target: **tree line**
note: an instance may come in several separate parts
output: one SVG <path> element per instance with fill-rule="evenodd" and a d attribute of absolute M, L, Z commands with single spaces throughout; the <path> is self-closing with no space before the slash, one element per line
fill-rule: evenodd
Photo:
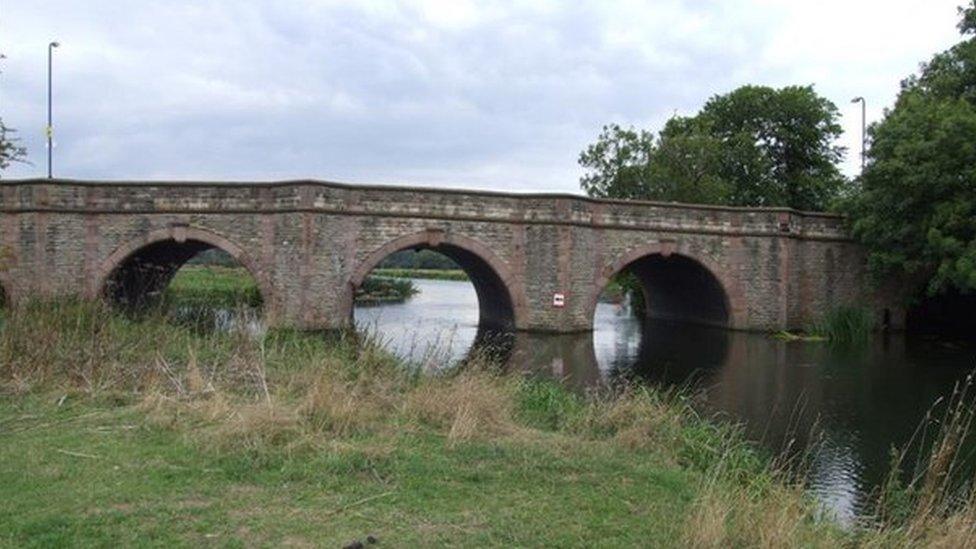
<path fill-rule="evenodd" d="M 903 80 L 896 103 L 868 128 L 866 164 L 860 176 L 849 181 L 837 168 L 847 151 L 835 144 L 842 133 L 837 106 L 808 86 L 769 87 L 748 85 L 709 99 L 695 116 L 674 116 L 657 132 L 613 124 L 605 126 L 595 142 L 580 152 L 579 163 L 585 170 L 579 184 L 589 196 L 743 206 L 778 206 L 817 211 L 836 211 L 846 214 L 854 237 L 867 246 L 870 271 L 879 281 L 898 276 L 931 295 L 976 290 L 976 0 L 971 0 L 967 7 L 959 8 L 961 42 L 921 64 L 919 71 Z"/>

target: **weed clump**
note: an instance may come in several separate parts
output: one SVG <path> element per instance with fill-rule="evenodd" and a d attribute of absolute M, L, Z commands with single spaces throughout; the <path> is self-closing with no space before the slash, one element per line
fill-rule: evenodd
<path fill-rule="evenodd" d="M 483 439 L 511 434 L 515 431 L 513 395 L 515 388 L 510 379 L 501 378 L 474 368 L 420 383 L 406 395 L 405 409 L 408 416 L 435 428 L 446 431 L 449 442 Z"/>
<path fill-rule="evenodd" d="M 829 310 L 819 322 L 815 323 L 810 331 L 815 336 L 827 339 L 830 343 L 843 345 L 858 344 L 868 341 L 875 328 L 875 321 L 870 311 L 864 308 L 855 306 L 841 306 Z"/>

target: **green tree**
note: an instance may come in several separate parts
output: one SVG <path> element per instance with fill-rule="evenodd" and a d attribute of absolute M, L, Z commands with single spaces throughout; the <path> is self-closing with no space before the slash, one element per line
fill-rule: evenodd
<path fill-rule="evenodd" d="M 972 4 L 968 7 L 960 7 L 958 11 L 959 11 L 961 18 L 958 28 L 963 35 L 976 33 L 976 6 Z"/>
<path fill-rule="evenodd" d="M 8 168 L 11 163 L 16 162 L 23 162 L 26 158 L 26 150 L 23 146 L 19 145 L 19 140 L 13 135 L 15 131 L 7 127 L 0 118 L 0 172 Z"/>
<path fill-rule="evenodd" d="M 968 8 L 961 10 L 962 19 L 959 28 L 967 39 L 923 64 L 919 73 L 904 80 L 895 106 L 886 113 L 884 119 L 870 127 L 871 148 L 868 153 L 868 164 L 860 180 L 861 191 L 848 206 L 854 234 L 869 249 L 869 266 L 878 278 L 901 276 L 924 287 L 933 295 L 954 289 L 965 292 L 976 290 L 976 37 L 976 0 Z"/>
<path fill-rule="evenodd" d="M 580 154 L 579 164 L 590 170 L 580 180 L 581 188 L 591 196 L 603 198 L 642 199 L 660 199 L 648 188 L 647 173 L 650 156 L 653 149 L 653 135 L 647 131 L 631 128 L 625 129 L 615 124 L 604 127 L 596 143 L 590 145 Z"/>
<path fill-rule="evenodd" d="M 655 199 L 694 203 L 727 204 L 731 202 L 733 190 L 729 180 L 725 178 L 722 171 L 728 157 L 728 148 L 717 138 L 701 128 L 701 122 L 696 119 L 675 117 L 668 121 L 657 140 L 648 165 L 647 177 Z"/>
<path fill-rule="evenodd" d="M 833 144 L 842 133 L 836 106 L 828 100 L 816 94 L 812 86 L 790 86 L 779 89 L 760 86 L 744 86 L 728 94 L 710 99 L 699 114 L 705 128 L 725 145 L 726 153 L 724 174 L 733 184 L 732 204 L 762 206 L 788 206 L 799 209 L 825 210 L 845 182 L 837 167 L 844 154 L 843 148 Z"/>
<path fill-rule="evenodd" d="M 592 196 L 680 201 L 748 206 L 788 206 L 800 209 L 823 210 L 836 196 L 845 182 L 837 167 L 845 151 L 834 144 L 841 132 L 836 105 L 818 95 L 811 86 L 791 86 L 778 89 L 759 86 L 744 86 L 729 93 L 711 98 L 695 117 L 676 117 L 668 121 L 656 139 L 650 132 L 609 126 L 580 156 L 580 164 L 588 171 L 581 180 L 581 187 Z"/>

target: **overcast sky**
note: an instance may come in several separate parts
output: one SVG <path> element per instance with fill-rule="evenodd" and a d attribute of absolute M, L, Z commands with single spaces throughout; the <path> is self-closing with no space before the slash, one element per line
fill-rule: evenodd
<path fill-rule="evenodd" d="M 0 117 L 19 130 L 34 165 L 13 167 L 4 177 L 40 176 L 45 174 L 46 46 L 54 38 L 63 44 L 55 53 L 56 175 L 81 178 L 228 179 L 262 180 L 307 177 L 352 182 L 397 183 L 523 191 L 578 191 L 577 155 L 610 122 L 658 130 L 669 115 L 695 113 L 707 98 L 745 84 L 811 84 L 841 109 L 849 152 L 844 171 L 857 172 L 861 108 L 848 102 L 857 94 L 867 97 L 869 122 L 893 102 L 900 81 L 934 53 L 958 42 L 956 6 L 963 0 L 808 0 L 489 1 L 437 0 L 416 1 L 88 0 L 0 0 L 0 49 L 7 57 L 0 66 Z"/>

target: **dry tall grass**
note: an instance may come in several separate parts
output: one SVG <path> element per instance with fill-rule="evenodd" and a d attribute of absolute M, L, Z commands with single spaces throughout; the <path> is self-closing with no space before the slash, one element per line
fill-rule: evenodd
<path fill-rule="evenodd" d="M 338 335 L 332 340 L 294 333 L 276 333 L 260 338 L 239 334 L 200 335 L 168 324 L 159 316 L 130 322 L 99 303 L 37 303 L 8 312 L 0 336 L 0 390 L 13 395 L 46 390 L 73 391 L 94 395 L 108 391 L 129 396 L 158 424 L 175 427 L 206 425 L 208 444 L 256 451 L 265 447 L 292 448 L 333 438 L 368 433 L 426 428 L 443 432 L 449 442 L 501 436 L 515 431 L 513 408 L 516 380 L 492 374 L 481 361 L 469 361 L 462 371 L 427 377 L 401 368 L 398 362 L 367 338 L 350 335 Z"/>
<path fill-rule="evenodd" d="M 945 402 L 937 402 L 926 421 L 921 425 L 913 442 L 896 455 L 890 476 L 878 504 L 878 516 L 865 537 L 865 544 L 879 547 L 893 544 L 932 547 L 976 547 L 976 482 L 972 452 L 974 420 L 976 416 L 976 379 L 971 375 L 958 385 Z M 926 450 L 907 483 L 902 484 L 902 469 L 910 452 Z M 943 409 L 941 414 L 934 413 L 939 408 Z"/>
<path fill-rule="evenodd" d="M 959 385 L 946 401 L 937 403 L 933 410 L 941 408 L 942 414 L 933 414 L 920 425 L 915 441 L 897 453 L 886 485 L 875 503 L 873 515 L 863 517 L 847 530 L 831 522 L 805 493 L 797 475 L 770 468 L 770 476 L 776 480 L 758 487 L 748 482 L 729 482 L 721 459 L 700 490 L 685 526 L 685 543 L 695 547 L 757 546 L 766 547 L 805 547 L 834 546 L 839 543 L 861 547 L 926 547 L 937 548 L 976 547 L 976 479 L 974 475 L 971 437 L 976 417 L 975 393 L 976 380 L 971 376 Z M 901 469 L 913 451 L 922 454 L 907 483 L 903 481 L 906 475 Z"/>
<path fill-rule="evenodd" d="M 447 431 L 447 439 L 451 442 L 502 436 L 516 432 L 513 412 L 515 387 L 511 379 L 500 378 L 469 364 L 466 370 L 454 375 L 421 383 L 406 395 L 405 410 L 409 416 L 435 428 Z"/>
<path fill-rule="evenodd" d="M 762 487 L 749 483 L 731 482 L 721 474 L 719 465 L 716 472 L 705 480 L 684 525 L 684 541 L 687 546 L 699 548 L 737 547 L 833 547 L 845 539 L 845 535 L 836 524 L 822 518 L 814 502 L 804 493 L 802 485 L 777 474 L 774 482 L 762 482 Z"/>
<path fill-rule="evenodd" d="M 960 547 L 976 545 L 976 496 L 973 479 L 961 479 L 963 452 L 975 415 L 970 380 L 951 397 L 925 464 L 904 487 L 896 473 L 878 504 L 878 516 L 845 530 L 821 514 L 795 477 L 781 472 L 751 449 L 736 427 L 699 417 L 682 395 L 633 386 L 610 395 L 581 397 L 549 383 L 535 383 L 515 375 L 499 374 L 491 365 L 473 361 L 458 370 L 425 375 L 406 369 L 374 344 L 349 335 L 327 340 L 302 334 L 274 333 L 258 338 L 241 334 L 200 335 L 153 318 L 134 323 L 95 303 L 36 303 L 6 313 L 0 333 L 0 392 L 10 395 L 49 391 L 120 395 L 138 406 L 152 422 L 178 430 L 217 450 L 260 454 L 353 446 L 360 435 L 388 441 L 391 448 L 404 433 L 428 433 L 442 437 L 446 445 L 531 437 L 547 443 L 556 435 L 569 445 L 601 442 L 639 457 L 651 453 L 702 479 L 687 514 L 682 543 L 693 547 L 894 546 Z"/>

